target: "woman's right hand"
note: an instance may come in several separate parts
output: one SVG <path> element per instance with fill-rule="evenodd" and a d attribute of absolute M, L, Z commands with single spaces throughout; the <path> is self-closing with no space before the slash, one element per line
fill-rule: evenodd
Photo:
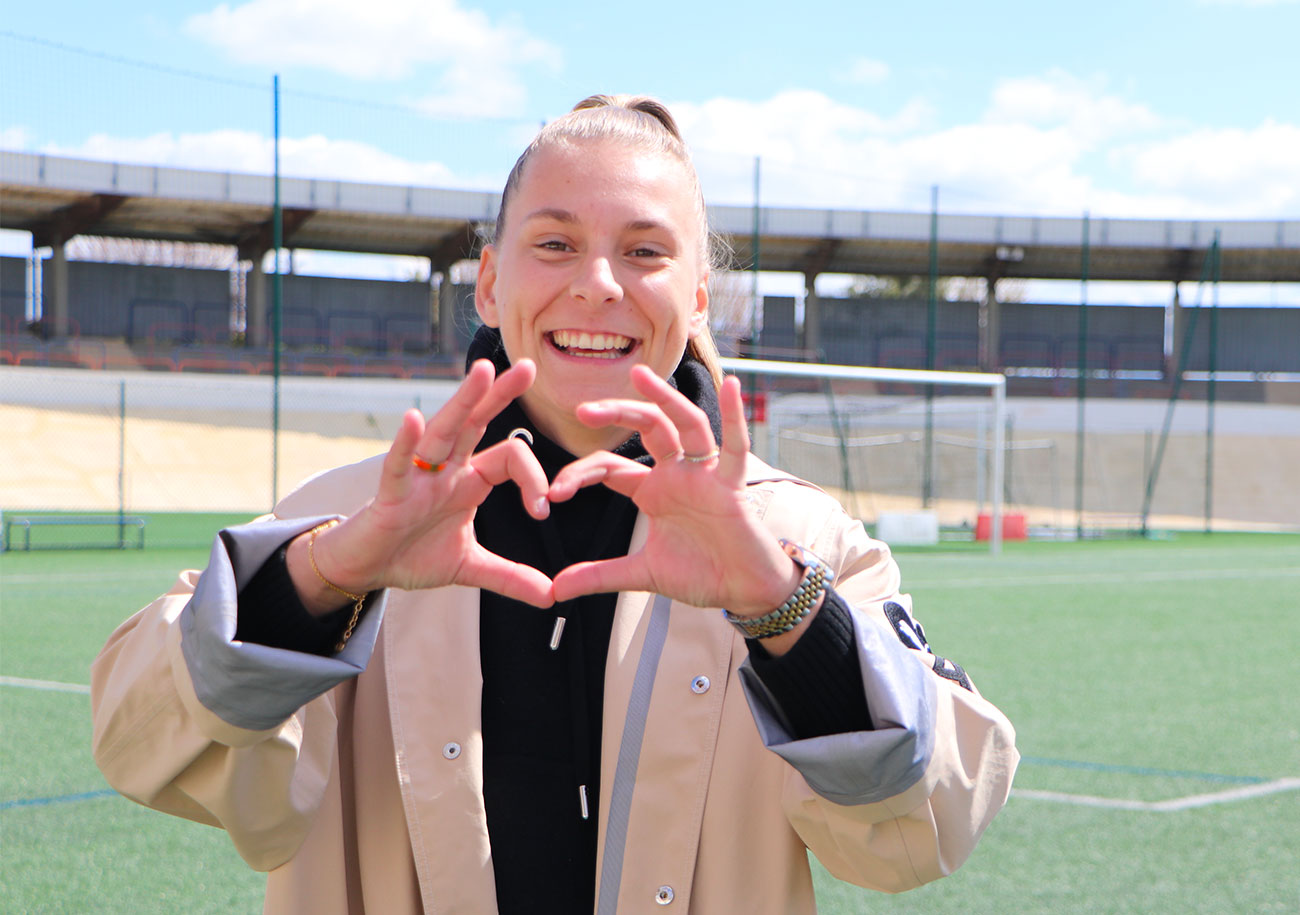
<path fill-rule="evenodd" d="M 489 421 L 532 385 L 536 371 L 532 362 L 524 359 L 497 377 L 490 361 L 478 359 L 453 397 L 426 423 L 418 410 L 407 411 L 384 462 L 377 494 L 361 511 L 317 535 L 313 554 L 321 576 L 343 590 L 360 593 L 386 587 L 414 590 L 454 584 L 487 589 L 543 608 L 553 604 L 551 580 L 536 569 L 503 558 L 485 549 L 476 540 L 473 524 L 475 513 L 493 487 L 512 479 L 520 489 L 526 511 L 538 520 L 549 515 L 548 482 L 530 447 L 513 437 L 474 454 Z M 320 614 L 338 608 L 344 599 L 323 584 L 311 567 L 306 533 L 291 543 L 287 556 L 290 574 L 307 609 Z M 422 470 L 414 463 L 417 457 L 441 470 Z"/>

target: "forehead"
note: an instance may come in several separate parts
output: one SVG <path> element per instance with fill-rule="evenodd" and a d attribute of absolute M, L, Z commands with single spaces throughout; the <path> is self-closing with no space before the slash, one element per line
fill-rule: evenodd
<path fill-rule="evenodd" d="M 507 226 L 559 210 L 570 214 L 577 220 L 625 217 L 631 220 L 651 220 L 664 223 L 684 233 L 698 232 L 701 217 L 696 188 L 686 165 L 668 153 L 619 140 L 603 139 L 556 142 L 537 149 L 530 157 L 520 177 L 519 185 L 506 213 Z"/>

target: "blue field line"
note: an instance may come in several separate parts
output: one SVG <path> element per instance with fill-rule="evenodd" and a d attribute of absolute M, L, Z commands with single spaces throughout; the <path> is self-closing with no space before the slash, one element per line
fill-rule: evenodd
<path fill-rule="evenodd" d="M 1269 781 L 1266 777 L 1252 776 L 1242 776 L 1144 767 L 1037 757 L 1021 757 L 1022 764 L 1050 766 L 1111 773 L 1191 779 L 1220 783 L 1235 784 L 1259 784 Z"/>
<path fill-rule="evenodd" d="M 0 802 L 0 811 L 17 808 L 49 806 L 50 805 L 100 799 L 117 795 L 117 792 L 111 789 L 101 789 L 103 790 L 50 797 L 21 799 Z"/>

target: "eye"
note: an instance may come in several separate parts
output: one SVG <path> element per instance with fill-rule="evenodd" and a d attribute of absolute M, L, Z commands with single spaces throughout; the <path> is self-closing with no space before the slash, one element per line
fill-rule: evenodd
<path fill-rule="evenodd" d="M 536 247 L 549 252 L 565 252 L 573 250 L 571 246 L 565 241 L 558 239 L 548 239 L 537 242 Z"/>
<path fill-rule="evenodd" d="M 655 258 L 665 256 L 664 252 L 651 247 L 639 246 L 632 249 L 629 253 L 630 256 L 636 258 Z"/>

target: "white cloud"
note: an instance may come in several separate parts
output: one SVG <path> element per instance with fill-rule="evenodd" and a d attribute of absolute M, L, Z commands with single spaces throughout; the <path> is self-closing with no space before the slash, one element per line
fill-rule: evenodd
<path fill-rule="evenodd" d="M 879 60 L 868 58 L 857 58 L 851 64 L 848 71 L 845 75 L 845 79 L 850 82 L 867 85 L 874 85 L 882 83 L 888 79 L 891 71 L 888 64 Z"/>
<path fill-rule="evenodd" d="M 1163 126 L 1164 120 L 1145 106 L 1128 102 L 1117 96 L 1105 94 L 1104 81 L 1086 82 L 1055 68 L 1046 75 L 1006 79 L 996 84 L 985 120 L 992 123 L 1027 124 L 1048 127 L 1061 126 L 1082 142 L 1092 144 L 1116 136 L 1157 129 Z"/>
<path fill-rule="evenodd" d="M 0 149 L 19 151 L 26 150 L 32 141 L 32 132 L 30 128 L 19 125 L 8 126 L 0 129 Z"/>
<path fill-rule="evenodd" d="M 100 133 L 75 146 L 48 144 L 41 150 L 50 154 L 108 161 L 164 165 L 188 168 L 266 174 L 273 170 L 273 143 L 270 138 L 248 131 L 229 129 L 200 133 L 158 133 L 143 137 L 115 137 Z M 370 144 L 328 138 L 318 133 L 306 137 L 282 137 L 280 151 L 282 174 L 293 177 L 338 179 L 407 185 L 442 187 L 467 187 L 469 183 L 440 162 L 414 162 L 386 152 Z"/>
<path fill-rule="evenodd" d="M 929 107 L 919 101 L 907 102 L 892 116 L 836 101 L 816 91 L 789 91 L 758 101 L 725 98 L 673 106 L 695 155 L 705 193 L 712 202 L 744 205 L 753 200 L 753 158 L 761 156 L 761 201 L 766 205 L 860 209 L 928 210 L 932 185 L 939 185 L 941 210 L 1003 214 L 1077 215 L 1086 209 L 1097 216 L 1164 218 L 1295 218 L 1300 212 L 1300 124 L 1269 121 L 1252 129 L 1190 128 L 1108 91 L 1102 81 L 1082 81 L 1058 70 L 1041 76 L 1005 80 L 993 88 L 985 115 L 973 123 L 938 128 Z"/>
<path fill-rule="evenodd" d="M 1284 124 L 1269 120 L 1254 129 L 1217 129 L 1201 128 L 1177 136 L 1116 152 L 1114 159 L 1129 166 L 1134 180 L 1160 194 L 1187 198 L 1194 191 L 1196 206 L 1212 211 L 1252 213 L 1262 217 L 1300 214 L 1300 124 Z M 1176 208 L 1185 212 L 1191 199 Z"/>
<path fill-rule="evenodd" d="M 242 62 L 276 67 L 301 66 L 318 68 L 361 79 L 423 79 L 428 67 L 434 87 L 421 105 L 439 114 L 505 115 L 519 111 L 526 94 L 518 70 L 535 65 L 554 70 L 560 63 L 559 49 L 531 35 L 513 19 L 494 21 L 481 11 L 463 8 L 456 0 L 384 0 L 362 4 L 348 0 L 252 0 L 236 7 L 223 3 L 186 21 L 187 32 L 226 51 L 231 57 Z"/>

